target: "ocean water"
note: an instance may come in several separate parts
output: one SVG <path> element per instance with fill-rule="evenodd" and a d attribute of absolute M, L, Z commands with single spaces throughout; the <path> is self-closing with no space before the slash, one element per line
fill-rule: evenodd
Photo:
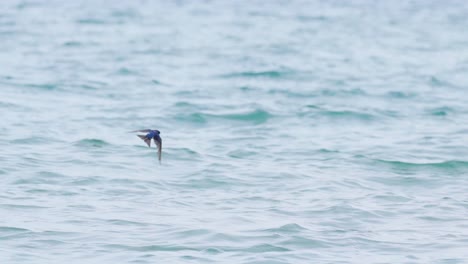
<path fill-rule="evenodd" d="M 437 263 L 468 263 L 468 3 L 464 1 L 141 1 L 1 1 L 0 5 L 0 263 Z M 129 130 L 159 128 L 163 142 L 162 164 L 158 164 L 155 147 L 149 148 Z"/>

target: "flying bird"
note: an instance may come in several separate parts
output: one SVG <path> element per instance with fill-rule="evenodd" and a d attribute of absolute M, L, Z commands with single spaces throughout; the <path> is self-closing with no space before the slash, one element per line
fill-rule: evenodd
<path fill-rule="evenodd" d="M 132 131 L 130 132 L 137 132 L 148 133 L 145 135 L 136 135 L 139 137 L 149 146 L 147 147 L 151 147 L 151 139 L 153 139 L 155 144 L 156 144 L 158 152 L 158 158 L 159 162 L 161 162 L 162 148 L 162 140 L 160 136 L 160 132 L 159 130 L 145 129 L 144 130 L 140 130 Z"/>

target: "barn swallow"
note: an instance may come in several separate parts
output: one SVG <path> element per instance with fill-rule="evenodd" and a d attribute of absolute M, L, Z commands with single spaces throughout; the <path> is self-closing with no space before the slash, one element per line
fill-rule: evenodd
<path fill-rule="evenodd" d="M 145 129 L 144 130 L 140 130 L 132 131 L 130 132 L 137 132 L 148 133 L 145 135 L 136 135 L 139 137 L 150 147 L 151 143 L 151 139 L 153 139 L 157 147 L 158 151 L 158 158 L 159 162 L 161 162 L 162 148 L 162 140 L 160 136 L 160 132 L 159 130 Z"/>

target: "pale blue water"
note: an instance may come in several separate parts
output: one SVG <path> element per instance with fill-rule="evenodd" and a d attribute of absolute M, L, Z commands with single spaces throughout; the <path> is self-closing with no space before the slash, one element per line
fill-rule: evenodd
<path fill-rule="evenodd" d="M 0 10 L 0 263 L 468 263 L 468 3 L 463 1 L 91 1 L 1 1 Z M 163 137 L 163 161 L 159 166 L 155 150 L 127 131 L 146 128 L 160 129 Z"/>

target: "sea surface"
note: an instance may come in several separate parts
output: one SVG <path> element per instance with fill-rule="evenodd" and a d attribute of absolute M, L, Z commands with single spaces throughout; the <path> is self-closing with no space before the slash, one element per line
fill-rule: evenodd
<path fill-rule="evenodd" d="M 246 263 L 250 264 L 311 263 L 468 263 L 468 2 L 459 0 L 355 1 L 170 1 L 52 0 L 28 1 L 8 0 L 0 2 L 0 263 L 68 264 L 143 263 Z M 149 148 L 131 130 L 147 128 L 160 129 L 163 142 L 162 164 L 158 162 L 155 147 Z"/>

